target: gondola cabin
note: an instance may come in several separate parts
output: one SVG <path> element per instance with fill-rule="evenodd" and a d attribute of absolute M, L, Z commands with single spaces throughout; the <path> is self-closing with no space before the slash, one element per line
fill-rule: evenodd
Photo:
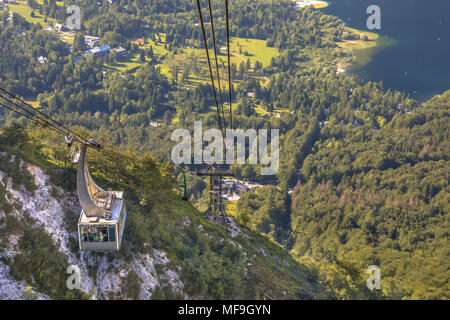
<path fill-rule="evenodd" d="M 106 191 L 97 186 L 93 180 L 89 172 L 86 160 L 86 154 L 87 146 L 97 149 L 102 148 L 95 141 L 90 140 L 85 143 L 81 143 L 80 151 L 76 153 L 76 158 L 78 162 L 77 181 L 77 191 L 80 203 L 82 208 L 78 223 L 79 249 L 87 251 L 115 251 L 119 250 L 121 245 L 127 213 L 124 199 L 122 191 Z"/>
<path fill-rule="evenodd" d="M 82 208 L 78 223 L 79 244 L 80 250 L 97 251 L 112 251 L 119 250 L 122 240 L 126 217 L 126 209 L 125 202 L 123 198 L 123 192 L 110 191 L 111 196 L 112 196 L 110 209 L 111 215 L 110 217 L 88 217 Z"/>

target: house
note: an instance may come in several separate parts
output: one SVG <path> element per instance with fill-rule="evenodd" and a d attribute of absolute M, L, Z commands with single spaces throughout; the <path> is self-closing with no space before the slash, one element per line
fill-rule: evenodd
<path fill-rule="evenodd" d="M 116 52 L 118 58 L 119 57 L 125 57 L 127 56 L 127 52 L 126 49 L 125 49 L 121 47 L 116 47 L 118 48 L 113 48 L 112 51 Z"/>
<path fill-rule="evenodd" d="M 255 92 L 248 92 L 247 95 L 249 97 L 254 98 L 255 96 Z"/>
<path fill-rule="evenodd" d="M 350 33 L 345 31 L 342 33 L 342 39 L 344 40 L 348 40 L 352 38 Z"/>
<path fill-rule="evenodd" d="M 110 46 L 109 45 L 105 45 L 105 46 L 98 47 L 94 47 L 93 49 L 86 51 L 86 55 L 92 55 L 92 54 L 96 57 L 101 57 L 107 55 L 111 50 Z"/>
<path fill-rule="evenodd" d="M 59 31 L 60 32 L 68 32 L 70 29 L 67 27 L 61 24 L 55 24 L 55 29 Z"/>
<path fill-rule="evenodd" d="M 324 122 L 319 122 L 319 124 L 320 128 L 321 128 L 329 124 L 329 121 L 322 121 Z"/>
<path fill-rule="evenodd" d="M 156 122 L 150 122 L 150 125 L 153 127 L 157 128 L 158 127 L 158 123 Z"/>
<path fill-rule="evenodd" d="M 37 62 L 41 64 L 47 63 L 48 61 L 47 57 L 41 56 L 40 55 L 37 59 Z"/>
<path fill-rule="evenodd" d="M 100 43 L 100 38 L 91 36 L 85 36 L 85 44 L 90 48 L 98 47 Z"/>
<path fill-rule="evenodd" d="M 137 45 L 141 46 L 145 44 L 145 41 L 141 38 L 132 38 L 131 41 L 131 43 L 133 43 Z"/>

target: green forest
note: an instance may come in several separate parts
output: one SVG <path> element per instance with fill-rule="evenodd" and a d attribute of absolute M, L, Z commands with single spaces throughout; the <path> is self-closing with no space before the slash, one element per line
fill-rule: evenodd
<path fill-rule="evenodd" d="M 290 295 L 292 298 L 380 299 L 449 299 L 449 216 L 450 206 L 449 169 L 450 153 L 449 120 L 450 90 L 425 102 L 416 100 L 402 92 L 386 88 L 382 82 L 367 82 L 355 76 L 337 73 L 338 65 L 351 62 L 354 57 L 336 44 L 353 37 L 339 19 L 312 7 L 293 9 L 291 0 L 242 0 L 230 2 L 231 36 L 240 44 L 259 39 L 276 53 L 266 65 L 250 47 L 232 58 L 243 60 L 232 65 L 234 128 L 280 129 L 280 169 L 276 176 L 260 176 L 258 166 L 236 165 L 231 167 L 237 178 L 273 184 L 248 192 L 240 198 L 232 215 L 241 226 L 261 235 L 263 239 L 312 272 L 319 289 Z M 135 214 L 126 230 L 129 241 L 121 254 L 144 249 L 143 244 L 149 242 L 156 248 L 168 250 L 181 261 L 192 278 L 197 277 L 197 265 L 212 271 L 222 256 L 229 258 L 220 280 L 211 272 L 187 291 L 193 295 L 221 298 L 240 297 L 261 298 L 261 287 L 242 285 L 242 263 L 227 246 L 211 242 L 192 231 L 185 243 L 171 238 L 175 222 L 165 218 L 165 212 L 187 211 L 199 219 L 197 212 L 206 210 L 208 185 L 201 179 L 188 173 L 188 193 L 193 207 L 178 204 L 175 190 L 182 168 L 170 164 L 171 132 L 177 128 L 192 129 L 194 120 L 202 120 L 204 128 L 217 126 L 212 88 L 207 80 L 205 56 L 196 57 L 196 50 L 205 55 L 194 1 L 172 0 L 140 0 L 100 1 L 76 0 L 69 3 L 82 7 L 82 31 L 74 31 L 71 49 L 58 32 L 45 30 L 46 25 L 37 24 L 28 16 L 0 9 L 0 49 L 13 54 L 0 55 L 0 85 L 72 128 L 134 157 L 142 157 L 150 175 L 143 175 L 138 168 L 109 159 L 91 159 L 98 175 L 123 185 L 135 196 L 130 205 Z M 45 158 L 71 174 L 67 149 L 60 139 L 34 126 L 10 111 L 0 108 L 0 123 L 6 128 L 26 127 L 27 135 L 39 142 L 39 155 L 25 155 L 26 159 Z M 29 0 L 20 4 L 48 21 L 66 22 L 65 2 Z M 102 44 L 126 48 L 129 58 L 124 59 L 112 54 L 102 58 L 84 55 L 86 35 L 100 37 Z M 218 47 L 226 46 L 223 4 L 213 2 Z M 377 264 L 381 270 L 381 290 L 369 291 L 366 286 L 366 267 Z M 254 270 L 259 282 L 268 273 Z M 219 226 L 211 225 L 215 232 L 224 232 Z M 44 64 L 37 61 L 40 56 L 48 58 Z M 143 39 L 144 44 L 136 44 L 133 39 Z M 2 137 L 13 134 L 5 128 Z M 55 175 L 61 185 L 66 180 Z M 178 57 L 179 64 L 169 64 Z M 21 245 L 30 246 L 25 239 Z"/>

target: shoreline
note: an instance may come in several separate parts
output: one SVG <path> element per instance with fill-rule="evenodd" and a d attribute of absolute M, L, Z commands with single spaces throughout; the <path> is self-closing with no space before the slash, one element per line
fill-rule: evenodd
<path fill-rule="evenodd" d="M 343 23 L 343 27 L 349 34 L 356 36 L 355 39 L 350 39 L 337 42 L 337 45 L 345 52 L 351 54 L 352 60 L 348 62 L 343 62 L 338 64 L 336 72 L 344 74 L 348 72 L 352 72 L 363 67 L 369 63 L 374 55 L 380 50 L 395 43 L 395 40 L 387 37 L 382 38 L 379 34 L 366 30 L 361 30 L 347 26 L 340 18 Z M 327 7 L 330 4 L 321 0 L 293 0 L 295 4 L 294 8 L 301 8 L 311 6 L 318 9 Z"/>
<path fill-rule="evenodd" d="M 395 40 L 386 36 L 382 36 L 376 33 L 364 30 L 361 30 L 344 25 L 345 30 L 361 39 L 357 39 L 345 40 L 336 44 L 344 51 L 352 55 L 352 60 L 349 62 L 342 65 L 338 66 L 337 72 L 340 73 L 353 72 L 363 67 L 368 64 L 376 53 L 391 45 L 395 45 Z"/>
<path fill-rule="evenodd" d="M 293 7 L 296 8 L 301 8 L 312 5 L 314 8 L 318 9 L 326 7 L 329 5 L 327 2 L 320 0 L 302 0 L 300 1 L 296 0 L 292 0 L 297 4 Z"/>

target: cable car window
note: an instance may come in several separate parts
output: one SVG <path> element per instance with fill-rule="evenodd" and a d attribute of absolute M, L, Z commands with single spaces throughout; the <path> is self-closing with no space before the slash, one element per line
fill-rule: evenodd
<path fill-rule="evenodd" d="M 108 234 L 107 227 L 105 226 L 89 226 L 88 231 L 88 238 L 89 242 L 108 242 Z"/>
<path fill-rule="evenodd" d="M 86 226 L 80 226 L 80 234 L 81 240 L 82 242 L 86 242 L 88 241 L 88 237 L 87 228 Z"/>
<path fill-rule="evenodd" d="M 98 226 L 89 226 L 88 231 L 88 236 L 89 242 L 99 242 Z"/>
<path fill-rule="evenodd" d="M 98 227 L 99 242 L 108 242 L 108 236 L 107 227 L 101 226 L 102 227 Z"/>
<path fill-rule="evenodd" d="M 109 240 L 110 242 L 114 242 L 116 241 L 115 234 L 115 227 L 113 226 L 109 226 Z"/>

